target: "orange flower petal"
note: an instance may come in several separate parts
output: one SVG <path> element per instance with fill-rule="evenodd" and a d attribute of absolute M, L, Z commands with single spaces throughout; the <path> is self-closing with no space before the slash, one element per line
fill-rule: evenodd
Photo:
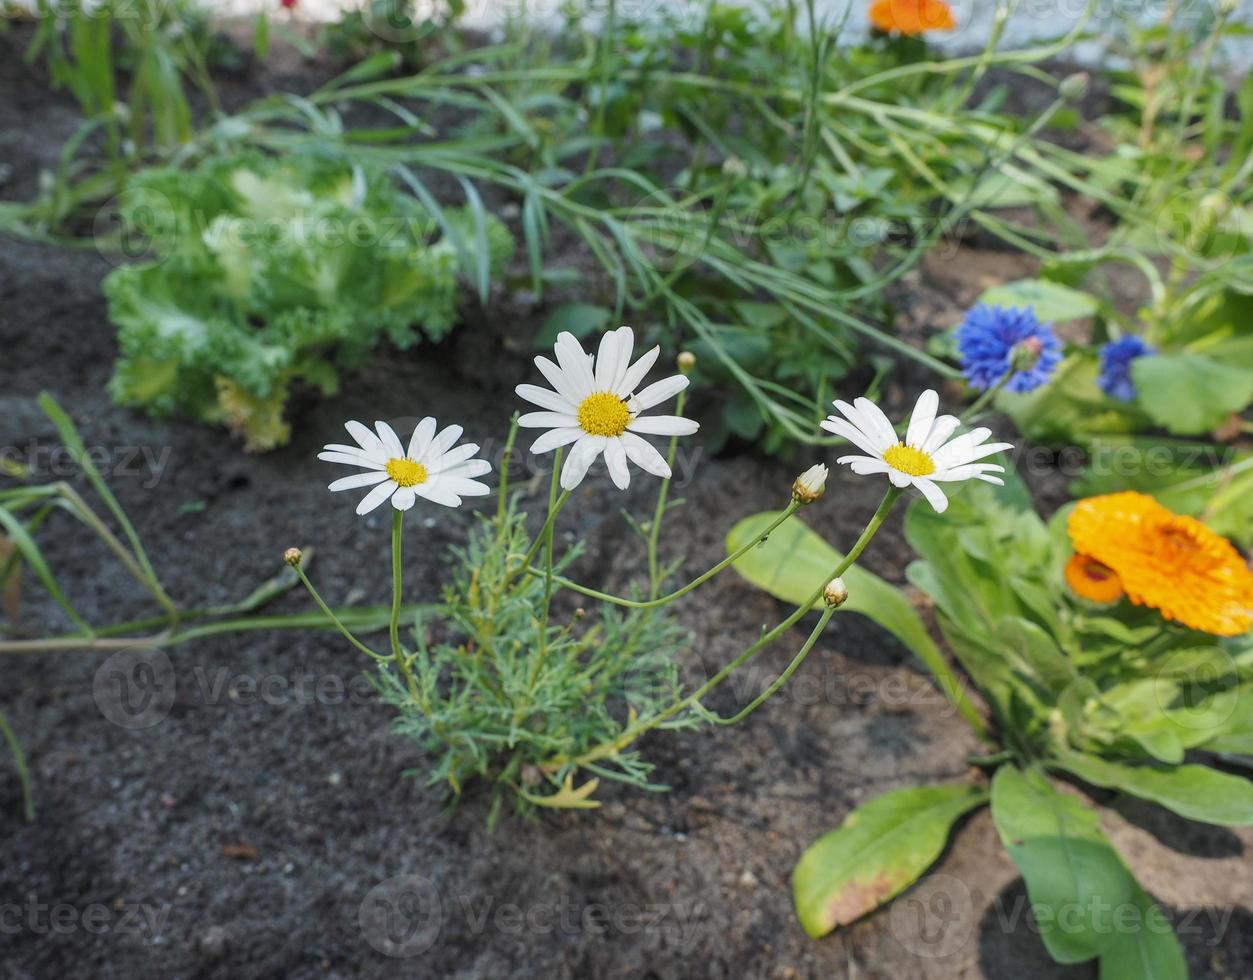
<path fill-rule="evenodd" d="M 956 25 L 951 8 L 945 0 L 874 0 L 869 10 L 869 19 L 875 28 L 886 33 L 895 32 L 905 36 L 918 36 L 929 31 L 954 29 Z"/>
<path fill-rule="evenodd" d="M 1167 619 L 1214 635 L 1241 635 L 1253 626 L 1253 573 L 1233 545 L 1194 518 L 1176 515 L 1146 495 L 1128 492 L 1083 499 L 1074 508 L 1067 527 L 1076 552 L 1113 569 L 1131 602 L 1157 609 Z M 1075 587 L 1069 572 L 1066 579 Z"/>
<path fill-rule="evenodd" d="M 1090 556 L 1076 553 L 1068 562 L 1064 571 L 1067 582 L 1075 593 L 1081 597 L 1090 601 L 1103 604 L 1116 602 L 1125 592 L 1116 572 Z"/>

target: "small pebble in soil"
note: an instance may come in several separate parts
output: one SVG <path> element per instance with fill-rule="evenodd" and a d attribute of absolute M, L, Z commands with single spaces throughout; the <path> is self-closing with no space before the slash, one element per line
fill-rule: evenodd
<path fill-rule="evenodd" d="M 740 887 L 751 890 L 756 888 L 759 883 L 758 879 L 750 869 L 745 869 L 740 875 L 738 879 L 738 883 Z"/>
<path fill-rule="evenodd" d="M 197 941 L 197 950 L 205 957 L 211 959 L 220 959 L 225 953 L 229 944 L 229 935 L 224 927 L 214 925 L 207 928 L 199 937 Z"/>

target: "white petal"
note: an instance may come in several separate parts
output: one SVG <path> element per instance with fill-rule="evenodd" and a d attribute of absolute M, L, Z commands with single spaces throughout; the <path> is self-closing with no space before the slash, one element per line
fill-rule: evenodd
<path fill-rule="evenodd" d="M 1003 479 L 994 476 L 979 474 L 975 478 L 993 485 L 1004 486 L 1005 484 Z"/>
<path fill-rule="evenodd" d="M 581 400 L 577 388 L 557 365 L 547 358 L 540 356 L 535 358 L 535 363 L 537 367 L 557 392 L 573 404 L 577 405 Z"/>
<path fill-rule="evenodd" d="M 610 382 L 608 390 L 616 393 L 623 381 L 631 364 L 634 346 L 634 333 L 632 328 L 628 326 L 622 326 L 616 331 L 618 338 L 618 348 L 617 369 Z"/>
<path fill-rule="evenodd" d="M 520 427 L 529 428 L 559 428 L 578 427 L 578 419 L 572 415 L 545 411 L 524 414 L 519 418 L 518 423 Z"/>
<path fill-rule="evenodd" d="M 879 407 L 867 398 L 862 397 L 855 399 L 854 405 L 871 427 L 871 431 L 882 441 L 885 448 L 898 443 L 899 439 L 891 422 Z"/>
<path fill-rule="evenodd" d="M 611 391 L 613 382 L 620 372 L 620 348 L 618 331 L 614 330 L 608 332 L 602 337 L 595 360 L 595 367 L 594 371 L 596 390 L 604 392 Z"/>
<path fill-rule="evenodd" d="M 464 430 L 462 426 L 453 424 L 441 431 L 434 439 L 429 450 L 430 457 L 434 459 L 448 452 L 461 436 Z"/>
<path fill-rule="evenodd" d="M 367 472 L 355 474 L 336 480 L 329 485 L 328 490 L 335 492 L 352 489 L 356 489 L 367 486 L 372 486 L 388 478 L 386 472 L 378 471 Z"/>
<path fill-rule="evenodd" d="M 604 452 L 605 461 L 612 480 L 619 489 L 627 489 L 630 481 L 630 473 L 627 464 L 627 455 L 618 437 L 607 439 Z"/>
<path fill-rule="evenodd" d="M 476 444 L 466 443 L 452 449 L 440 456 L 432 459 L 433 466 L 436 472 L 443 472 L 467 461 L 477 453 L 480 447 Z"/>
<path fill-rule="evenodd" d="M 545 453 L 575 441 L 583 435 L 584 431 L 579 426 L 553 428 L 541 435 L 530 447 L 530 451 L 535 454 Z"/>
<path fill-rule="evenodd" d="M 573 490 L 581 483 L 591 465 L 603 450 L 606 441 L 605 437 L 585 435 L 575 445 L 565 460 L 560 477 L 560 484 L 564 490 Z"/>
<path fill-rule="evenodd" d="M 668 436 L 684 436 L 693 434 L 698 431 L 699 425 L 694 421 L 676 416 L 646 416 L 632 420 L 628 425 L 628 430 L 637 433 Z"/>
<path fill-rule="evenodd" d="M 438 484 L 440 492 L 450 492 L 461 497 L 470 497 L 485 496 L 491 493 L 489 485 L 474 480 L 444 475 L 439 479 Z"/>
<path fill-rule="evenodd" d="M 873 456 L 881 456 L 886 447 L 880 448 L 877 439 L 869 433 L 864 432 L 849 421 L 835 417 L 831 417 L 819 424 L 823 429 L 845 439 L 864 452 Z"/>
<path fill-rule="evenodd" d="M 948 499 L 942 490 L 931 480 L 924 478 L 916 478 L 913 485 L 922 493 L 937 513 L 942 513 L 948 508 Z"/>
<path fill-rule="evenodd" d="M 594 378 L 589 357 L 575 337 L 568 332 L 562 332 L 558 337 L 555 350 L 559 365 L 575 391 L 575 404 L 579 403 L 594 391 Z"/>
<path fill-rule="evenodd" d="M 970 463 L 1002 451 L 1013 448 L 1012 444 L 1004 443 L 982 443 L 991 434 L 989 429 L 981 427 L 957 437 L 931 455 L 938 469 L 946 469 Z"/>
<path fill-rule="evenodd" d="M 663 478 L 669 478 L 672 474 L 669 466 L 661 454 L 647 441 L 628 431 L 619 438 L 629 460 L 650 474 Z"/>
<path fill-rule="evenodd" d="M 377 486 L 359 502 L 355 512 L 359 515 L 364 515 L 377 508 L 394 492 L 399 488 L 391 479 Z"/>
<path fill-rule="evenodd" d="M 909 422 L 905 441 L 907 445 L 919 448 L 924 444 L 931 430 L 938 408 L 938 395 L 936 391 L 928 389 L 919 396 Z"/>
<path fill-rule="evenodd" d="M 858 455 L 848 455 L 837 458 L 837 464 L 849 464 L 855 474 L 862 475 L 887 472 L 890 468 L 888 464 L 878 457 Z"/>
<path fill-rule="evenodd" d="M 415 428 L 409 443 L 407 455 L 410 459 L 417 460 L 423 456 L 429 447 L 436 430 L 437 424 L 434 418 L 429 416 L 422 419 Z"/>
<path fill-rule="evenodd" d="M 921 446 L 915 446 L 930 455 L 934 454 L 953 433 L 960 424 L 960 419 L 952 415 L 945 415 L 937 418 L 934 422 L 929 433 Z"/>
<path fill-rule="evenodd" d="M 516 394 L 520 397 L 547 410 L 563 413 L 577 411 L 577 405 L 557 392 L 529 384 L 521 384 L 515 387 Z"/>
<path fill-rule="evenodd" d="M 904 488 L 910 485 L 913 479 L 910 475 L 896 469 L 888 465 L 887 473 L 893 485 L 899 488 Z"/>
<path fill-rule="evenodd" d="M 997 464 L 985 463 L 972 463 L 940 470 L 930 476 L 932 480 L 947 482 L 954 482 L 974 478 L 986 473 L 997 473 L 1004 472 L 1004 467 Z"/>
<path fill-rule="evenodd" d="M 635 411 L 644 411 L 676 395 L 688 387 L 690 379 L 680 374 L 655 382 L 638 393 L 633 400 L 632 407 Z"/>
<path fill-rule="evenodd" d="M 383 421 L 376 421 L 375 425 L 378 435 L 388 454 L 389 458 L 399 458 L 405 455 L 404 447 L 397 435 L 390 425 Z"/>
<path fill-rule="evenodd" d="M 385 463 L 369 459 L 362 456 L 352 455 L 336 452 L 324 452 L 318 453 L 318 459 L 329 462 L 366 467 L 373 470 L 380 470 L 385 469 Z"/>
<path fill-rule="evenodd" d="M 450 507 L 460 507 L 461 499 L 445 481 L 434 481 L 418 485 L 415 489 L 418 495 L 432 502 Z"/>
<path fill-rule="evenodd" d="M 484 459 L 473 459 L 460 465 L 443 470 L 437 475 L 441 480 L 450 478 L 469 479 L 485 475 L 491 472 L 491 463 Z"/>
<path fill-rule="evenodd" d="M 385 465 L 388 459 L 385 454 L 372 454 L 365 451 L 356 446 L 350 446 L 339 444 L 329 444 L 323 447 L 323 453 L 334 453 L 341 456 L 348 456 L 362 461 L 361 465 L 372 464 Z"/>
<path fill-rule="evenodd" d="M 345 422 L 345 428 L 356 442 L 367 452 L 377 454 L 386 454 L 386 448 L 378 436 L 362 423 L 355 421 Z"/>
<path fill-rule="evenodd" d="M 632 394 L 656 361 L 660 352 L 660 347 L 656 346 L 644 354 L 632 365 L 625 372 L 614 389 L 614 393 L 620 397 L 625 398 Z"/>
<path fill-rule="evenodd" d="M 414 488 L 406 487 L 400 487 L 391 498 L 392 505 L 396 510 L 403 511 L 407 511 L 413 507 L 417 498 Z"/>
<path fill-rule="evenodd" d="M 844 401 L 838 400 L 833 403 L 837 410 L 844 414 L 849 425 L 862 434 L 863 443 L 854 443 L 872 454 L 881 454 L 897 441 L 894 437 L 886 441 L 879 430 L 860 409 Z M 832 417 L 831 421 L 838 422 L 836 418 Z"/>

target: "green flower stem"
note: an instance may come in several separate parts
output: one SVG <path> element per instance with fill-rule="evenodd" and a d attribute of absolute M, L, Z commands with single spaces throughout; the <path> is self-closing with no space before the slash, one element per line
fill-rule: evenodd
<path fill-rule="evenodd" d="M 726 725 L 736 724 L 752 713 L 779 690 L 790 678 L 807 657 L 810 651 L 836 611 L 836 607 L 828 606 L 823 612 L 818 622 L 809 637 L 785 670 L 767 689 L 742 710 L 733 716 L 725 717 L 710 714 L 710 719 L 716 723 Z"/>
<path fill-rule="evenodd" d="M 664 596 L 647 600 L 633 600 L 611 595 L 582 585 L 560 576 L 554 576 L 553 581 L 560 586 L 589 597 L 628 608 L 641 609 L 653 608 L 667 604 L 687 594 L 718 574 L 753 548 L 765 541 L 771 533 L 792 516 L 801 505 L 798 501 L 792 500 L 784 511 L 762 533 L 688 584 Z M 528 573 L 534 575 L 544 574 L 542 570 L 527 566 Z"/>
<path fill-rule="evenodd" d="M 542 574 L 539 570 L 532 570 L 530 564 L 551 531 L 557 516 L 567 503 L 571 495 L 571 491 L 563 491 L 551 506 L 545 523 L 518 567 L 504 577 L 501 587 L 502 592 L 524 571 Z M 558 472 L 560 467 L 555 465 L 554 472 Z M 560 582 L 561 578 L 555 578 L 554 581 Z M 556 460 L 560 462 L 560 453 Z"/>
<path fill-rule="evenodd" d="M 602 744 L 575 758 L 557 757 L 545 763 L 543 768 L 553 770 L 569 765 L 579 766 L 615 755 L 648 731 L 657 727 L 681 711 L 696 704 L 711 690 L 795 625 L 821 598 L 828 583 L 841 575 L 855 563 L 879 529 L 902 493 L 901 489 L 890 486 L 874 515 L 851 550 L 821 583 L 812 595 L 784 620 L 749 647 L 691 694 L 679 700 L 654 716 L 631 725 L 617 738 Z"/>
<path fill-rule="evenodd" d="M 962 422 L 967 423 L 977 418 L 980 414 L 1007 385 L 1016 372 L 1011 368 L 995 385 L 985 390 L 960 416 Z"/>
<path fill-rule="evenodd" d="M 655 600 L 661 585 L 658 568 L 658 548 L 660 532 L 666 510 L 667 498 L 672 477 L 667 477 L 661 482 L 654 514 L 647 541 L 647 549 L 650 587 L 649 598 Z M 678 436 L 671 436 L 667 458 L 667 464 L 672 474 L 677 453 Z M 682 418 L 686 402 L 687 388 L 678 394 L 674 414 Z"/>
<path fill-rule="evenodd" d="M 17 770 L 22 793 L 24 814 L 25 819 L 28 823 L 33 822 L 35 815 L 32 784 L 24 753 L 4 714 L 0 711 L 0 732 L 9 748 Z"/>
<path fill-rule="evenodd" d="M 552 598 L 553 574 L 553 554 L 554 520 L 548 519 L 545 524 L 541 537 L 544 543 L 545 569 L 544 596 L 539 627 L 539 651 L 532 664 L 528 687 L 533 688 L 548 655 L 548 643 L 547 632 Z M 554 466 L 550 481 L 548 508 L 550 518 L 555 516 L 558 496 L 561 455 L 560 449 L 554 459 Z"/>
<path fill-rule="evenodd" d="M 420 700 L 416 683 L 411 671 L 407 654 L 400 642 L 399 633 L 399 623 L 402 606 L 403 580 L 402 552 L 404 511 L 394 509 L 392 531 L 392 550 L 393 594 L 391 615 L 389 623 L 389 635 L 392 652 L 392 659 L 400 671 L 415 701 Z"/>
<path fill-rule="evenodd" d="M 359 650 L 377 661 L 385 661 L 386 659 L 372 650 L 355 637 L 342 621 L 320 595 L 301 566 L 296 564 L 295 569 L 300 580 L 323 613 L 335 626 L 346 639 Z M 396 613 L 393 605 L 392 622 L 395 623 Z"/>
<path fill-rule="evenodd" d="M 120 635 L 120 626 L 125 625 L 136 627 L 161 625 L 165 620 L 148 620 L 111 627 L 111 635 L 88 638 L 74 635 L 20 641 L 0 641 L 0 655 L 53 652 L 113 651 L 137 647 L 168 648 L 210 636 L 268 630 L 325 629 L 328 622 L 356 646 L 379 662 L 387 663 L 391 658 L 380 655 L 358 643 L 347 631 L 354 627 L 360 630 L 379 631 L 386 627 L 390 614 L 390 606 L 375 606 L 343 609 L 336 613 L 323 605 L 322 611 L 289 615 L 259 616 L 223 620 L 177 631 L 146 635 Z M 429 604 L 411 604 L 402 607 L 402 613 L 415 615 L 432 609 Z M 183 619 L 204 618 L 205 610 L 196 610 L 197 616 L 186 615 Z"/>

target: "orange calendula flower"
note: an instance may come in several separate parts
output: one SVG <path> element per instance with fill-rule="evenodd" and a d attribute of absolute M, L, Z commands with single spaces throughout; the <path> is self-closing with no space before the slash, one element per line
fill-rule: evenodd
<path fill-rule="evenodd" d="M 952 30 L 957 26 L 950 5 L 943 0 L 874 0 L 869 10 L 869 18 L 874 28 L 886 33 L 895 32 L 905 36 L 919 36 L 929 31 Z"/>
<path fill-rule="evenodd" d="M 1066 580 L 1076 594 L 1090 601 L 1100 603 L 1112 603 L 1121 598 L 1124 593 L 1123 587 L 1116 573 L 1110 568 L 1088 555 L 1075 554 L 1068 562 L 1064 570 Z"/>
<path fill-rule="evenodd" d="M 1068 531 L 1077 554 L 1067 567 L 1066 578 L 1077 594 L 1098 601 L 1113 588 L 1106 582 L 1099 586 L 1091 581 L 1092 562 L 1109 569 L 1132 603 L 1156 608 L 1165 618 L 1211 634 L 1230 636 L 1243 634 L 1253 626 L 1253 573 L 1232 543 L 1193 518 L 1175 514 L 1150 497 L 1133 491 L 1082 499 L 1069 517 Z"/>

